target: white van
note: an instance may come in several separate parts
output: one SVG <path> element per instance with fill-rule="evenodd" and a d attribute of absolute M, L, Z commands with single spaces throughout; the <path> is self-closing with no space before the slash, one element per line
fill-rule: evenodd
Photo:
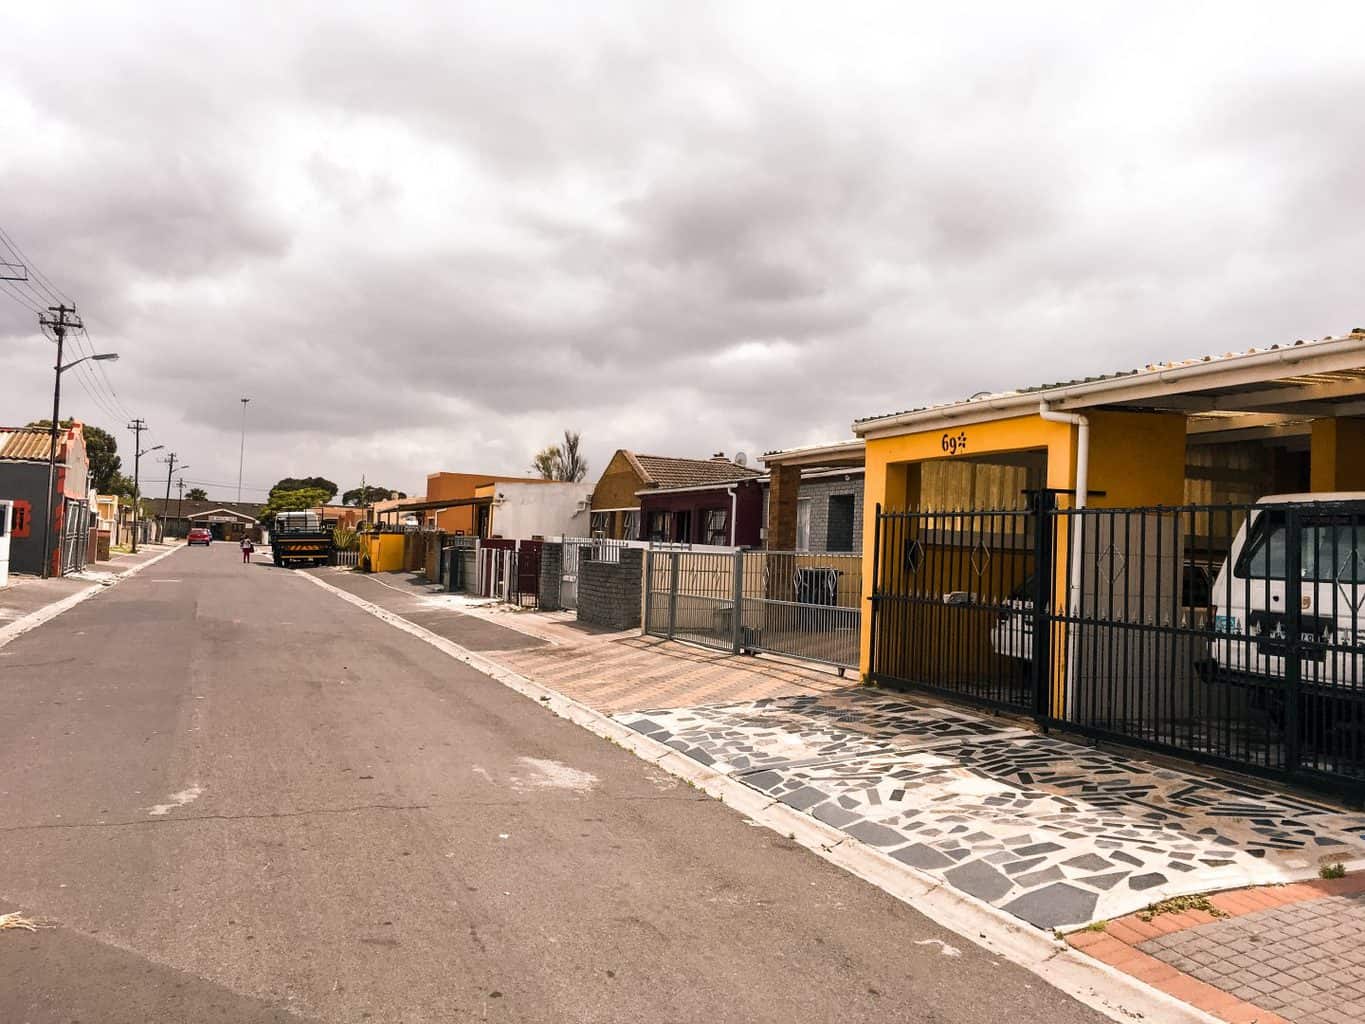
<path fill-rule="evenodd" d="M 1365 589 L 1365 492 L 1330 493 L 1274 495 L 1261 498 L 1239 531 L 1212 587 L 1211 601 L 1214 611 L 1213 670 L 1218 681 L 1263 686 L 1283 680 L 1285 674 L 1286 632 L 1286 545 L 1288 506 L 1293 505 L 1300 525 L 1300 674 L 1302 690 L 1365 694 L 1365 638 L 1360 631 Z"/>

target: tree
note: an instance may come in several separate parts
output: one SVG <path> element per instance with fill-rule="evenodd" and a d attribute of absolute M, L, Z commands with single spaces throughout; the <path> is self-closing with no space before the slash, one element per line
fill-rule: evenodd
<path fill-rule="evenodd" d="M 277 513 L 289 511 L 303 511 L 319 507 L 326 504 L 336 492 L 328 492 L 325 488 L 313 487 L 284 490 L 277 487 L 271 491 L 269 500 L 258 518 L 264 521 L 272 521 Z"/>
<path fill-rule="evenodd" d="M 320 489 L 326 492 L 325 499 L 317 504 L 325 504 L 331 501 L 339 489 L 337 484 L 325 478 L 318 476 L 303 478 L 284 478 L 278 481 L 271 489 L 272 496 L 276 491 L 287 492 L 308 489 Z"/>
<path fill-rule="evenodd" d="M 208 500 L 207 492 L 203 488 L 195 487 L 185 493 L 185 499 L 193 501 L 203 501 Z"/>
<path fill-rule="evenodd" d="M 342 504 L 347 505 L 365 505 L 380 501 L 387 500 L 393 497 L 404 498 L 408 496 L 405 492 L 397 491 L 377 485 L 366 485 L 345 491 L 342 496 Z"/>
<path fill-rule="evenodd" d="M 573 431 L 565 430 L 563 443 L 550 445 L 535 454 L 532 459 L 531 468 L 541 479 L 572 482 L 579 482 L 587 475 L 588 465 L 580 450 L 580 433 Z"/>
<path fill-rule="evenodd" d="M 121 460 L 117 454 L 117 444 L 115 438 L 103 429 L 86 423 L 83 429 L 87 455 L 92 476 L 92 485 L 97 492 L 104 494 L 114 494 L 121 493 L 113 487 L 121 469 Z M 51 430 L 51 419 L 43 419 L 28 423 L 29 429 Z M 60 421 L 61 429 L 69 429 L 74 420 L 68 418 Z"/>

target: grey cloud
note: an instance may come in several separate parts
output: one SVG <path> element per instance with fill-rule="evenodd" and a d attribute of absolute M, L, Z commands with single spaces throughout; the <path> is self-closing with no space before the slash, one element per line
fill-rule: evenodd
<path fill-rule="evenodd" d="M 80 303 L 99 338 L 125 355 L 111 372 L 122 398 L 188 451 L 204 479 L 234 479 L 240 395 L 251 394 L 249 481 L 314 470 L 347 481 L 365 472 L 419 490 L 424 472 L 464 462 L 514 472 L 563 426 L 582 430 L 597 469 L 618 445 L 693 454 L 773 448 L 844 435 L 853 418 L 994 389 L 1346 329 L 1357 324 L 1361 129 L 1355 66 L 1287 41 L 1278 67 L 1230 52 L 1197 82 L 1190 65 L 1149 53 L 1136 72 L 1121 32 L 1079 21 L 1065 31 L 888 13 L 857 44 L 841 22 L 814 33 L 798 11 L 757 23 L 728 6 L 621 5 L 590 17 L 556 5 L 539 12 L 414 4 L 380 15 L 365 5 L 323 5 L 303 14 L 171 9 L 80 39 L 82 59 L 54 72 L 40 57 L 61 22 L 25 27 L 1 47 L 0 124 L 14 95 L 65 136 L 17 137 L 0 160 L 0 194 L 24 197 L 0 221 Z M 26 370 L 0 382 L 0 404 L 26 409 L 46 386 L 29 313 L 0 294 L 0 345 L 24 358 Z M 887 61 L 873 34 L 905 42 L 903 62 Z M 98 410 L 75 388 L 71 407 Z"/>

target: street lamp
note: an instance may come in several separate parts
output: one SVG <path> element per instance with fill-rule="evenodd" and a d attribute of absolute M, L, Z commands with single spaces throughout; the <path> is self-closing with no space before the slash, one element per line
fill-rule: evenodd
<path fill-rule="evenodd" d="M 68 328 L 79 329 L 82 325 L 73 308 L 61 306 L 51 308 L 55 316 L 43 316 L 40 320 L 41 325 L 51 327 L 55 336 L 57 347 L 55 370 L 53 413 L 50 428 L 46 513 L 44 519 L 44 530 L 42 575 L 45 579 L 51 575 L 51 551 L 55 490 L 55 461 L 60 418 L 61 377 L 63 373 L 88 360 L 103 361 L 118 360 L 118 353 L 104 353 L 94 354 L 63 364 L 62 356 L 65 333 Z M 73 314 L 69 320 L 67 313 Z"/>
<path fill-rule="evenodd" d="M 236 501 L 239 506 L 241 502 L 242 478 L 242 474 L 244 459 L 244 448 L 247 405 L 251 399 L 243 396 L 240 400 L 242 406 L 241 435 L 241 440 L 239 452 L 239 473 L 237 485 L 237 496 Z"/>

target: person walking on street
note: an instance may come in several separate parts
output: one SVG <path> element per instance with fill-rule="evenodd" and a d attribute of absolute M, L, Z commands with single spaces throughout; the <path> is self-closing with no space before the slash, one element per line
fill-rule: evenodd
<path fill-rule="evenodd" d="M 254 549 L 254 545 L 248 536 L 244 536 L 240 543 L 244 564 L 249 563 Z"/>

